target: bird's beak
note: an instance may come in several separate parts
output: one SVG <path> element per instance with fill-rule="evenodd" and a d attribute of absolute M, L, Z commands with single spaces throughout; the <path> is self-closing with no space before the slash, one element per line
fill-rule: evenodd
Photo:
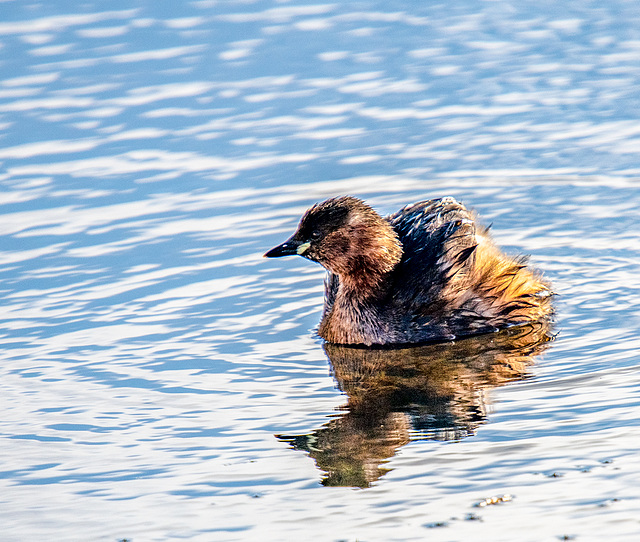
<path fill-rule="evenodd" d="M 302 254 L 308 247 L 307 243 L 302 243 L 292 237 L 280 245 L 275 247 L 264 254 L 264 257 L 271 258 L 280 257 L 289 255 L 293 255 Z M 305 250 L 299 251 L 303 246 Z M 305 248 L 304 246 L 305 244 L 307 245 Z"/>

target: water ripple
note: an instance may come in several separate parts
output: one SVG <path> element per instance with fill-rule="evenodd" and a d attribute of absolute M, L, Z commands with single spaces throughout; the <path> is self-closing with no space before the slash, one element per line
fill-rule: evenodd
<path fill-rule="evenodd" d="M 0 186 L 0 273 L 2 369 L 2 498 L 4 539 L 136 539 L 249 540 L 318 539 L 451 540 L 537 540 L 571 536 L 635 541 L 637 531 L 639 310 L 638 92 L 640 73 L 637 9 L 622 1 L 600 6 L 569 1 L 565 15 L 538 5 L 420 5 L 228 3 L 204 1 L 133 8 L 118 0 L 109 11 L 54 1 L 41 8 L 10 0 L 0 27 Z M 558 290 L 557 339 L 534 359 L 469 367 L 487 344 L 463 355 L 460 343 L 429 355 L 450 378 L 440 382 L 425 363 L 410 376 L 385 375 L 388 390 L 411 394 L 412 402 L 391 405 L 381 393 L 377 418 L 362 416 L 358 400 L 375 392 L 339 352 L 324 351 L 314 332 L 322 310 L 322 269 L 303 260 L 266 261 L 261 254 L 290 235 L 303 211 L 316 201 L 347 192 L 364 198 L 383 214 L 422 199 L 450 194 L 476 209 L 508 252 L 529 254 Z M 473 505 L 507 493 L 514 499 L 479 509 Z M 323 479 L 370 488 L 322 487 Z"/>

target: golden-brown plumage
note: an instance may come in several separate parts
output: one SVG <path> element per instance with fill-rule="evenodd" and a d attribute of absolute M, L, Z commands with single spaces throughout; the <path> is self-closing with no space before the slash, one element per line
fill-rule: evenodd
<path fill-rule="evenodd" d="M 384 219 L 359 199 L 347 196 L 328 200 L 309 209 L 302 218 L 297 230 L 289 240 L 264 255 L 270 257 L 298 254 L 322 265 L 328 270 L 324 313 L 317 333 L 328 342 L 342 344 L 387 345 L 450 340 L 550 318 L 552 314 L 550 285 L 537 273 L 528 268 L 523 260 L 506 256 L 494 244 L 487 230 L 477 225 L 475 216 L 453 198 L 444 198 L 415 203 Z"/>

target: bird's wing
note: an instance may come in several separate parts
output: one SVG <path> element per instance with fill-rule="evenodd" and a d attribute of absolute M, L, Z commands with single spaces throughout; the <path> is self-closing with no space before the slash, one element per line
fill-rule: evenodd
<path fill-rule="evenodd" d="M 472 264 L 477 243 L 474 216 L 460 203 L 453 198 L 447 197 L 412 204 L 387 217 L 388 220 L 398 235 L 403 247 L 403 256 L 394 273 L 394 282 L 393 289 L 395 301 L 398 305 L 411 306 L 415 314 L 421 314 L 425 311 L 435 314 L 441 313 L 441 309 L 438 305 L 442 291 L 465 273 Z"/>

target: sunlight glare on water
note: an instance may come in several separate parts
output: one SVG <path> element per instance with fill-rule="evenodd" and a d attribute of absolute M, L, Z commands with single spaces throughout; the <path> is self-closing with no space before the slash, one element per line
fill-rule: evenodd
<path fill-rule="evenodd" d="M 294 2 L 87 3 L 10 1 L 0 2 L 0 275 L 2 356 L 0 506 L 4 540 L 306 540 L 532 540 L 636 540 L 640 529 L 640 473 L 639 280 L 640 10 L 631 2 L 568 2 L 560 6 L 492 2 L 431 5 L 398 3 L 321 4 Z M 558 291 L 555 341 L 539 330 L 523 336 L 501 335 L 397 352 L 351 352 L 324 344 L 313 334 L 322 311 L 323 269 L 301 259 L 264 260 L 262 254 L 291 235 L 301 214 L 313 203 L 342 193 L 363 197 L 384 215 L 414 201 L 451 194 L 476 210 L 508 253 L 527 253 Z"/>

